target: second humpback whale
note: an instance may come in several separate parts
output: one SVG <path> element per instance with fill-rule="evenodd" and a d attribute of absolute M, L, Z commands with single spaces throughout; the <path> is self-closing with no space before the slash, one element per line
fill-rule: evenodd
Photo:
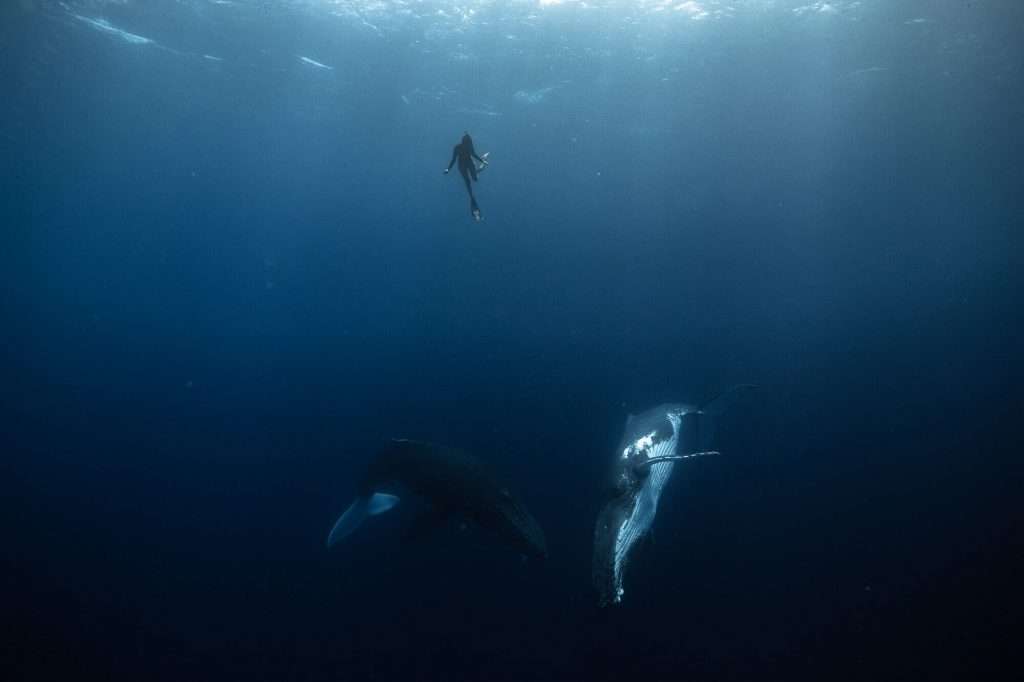
<path fill-rule="evenodd" d="M 613 478 L 611 492 L 598 518 L 595 530 L 592 577 L 601 605 L 619 603 L 624 595 L 623 579 L 631 551 L 650 528 L 656 515 L 659 498 L 673 471 L 675 464 L 681 460 L 719 453 L 701 448 L 701 428 L 705 415 L 721 413 L 726 397 L 732 397 L 752 386 L 744 385 L 727 392 L 702 408 L 676 403 L 663 404 L 628 418 L 623 437 L 613 462 Z"/>
<path fill-rule="evenodd" d="M 482 461 L 464 452 L 440 445 L 410 440 L 390 440 L 372 459 L 358 487 L 356 499 L 335 523 L 327 539 L 327 547 L 331 548 L 359 527 L 367 517 L 385 512 L 399 503 L 399 497 L 389 493 L 411 494 L 423 499 L 431 507 L 416 525 L 425 527 L 453 518 L 472 521 L 491 531 L 501 539 L 528 556 L 543 557 L 547 554 L 545 538 L 542 530 L 528 510 L 493 476 Z"/>

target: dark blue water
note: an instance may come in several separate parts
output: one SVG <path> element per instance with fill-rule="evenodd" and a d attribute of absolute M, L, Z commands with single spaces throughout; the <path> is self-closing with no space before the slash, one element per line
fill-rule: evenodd
<path fill-rule="evenodd" d="M 2 295 L 0 653 L 5 679 L 265 680 L 452 679 L 478 680 L 979 678 L 1009 661 L 1019 625 L 1021 552 L 1022 286 L 1020 123 L 1024 118 L 1024 16 L 1015 2 L 691 3 L 427 3 L 19 1 L 0 9 L 0 198 Z M 447 528 L 429 542 L 403 543 L 400 520 L 380 518 L 329 554 L 323 540 L 378 444 L 394 436 L 458 445 L 490 461 L 546 528 L 551 559 L 529 563 L 488 537 Z M 624 605 L 600 611 L 589 583 L 590 545 L 607 469 L 627 414 L 667 401 L 699 401 L 739 382 L 761 387 L 720 421 L 715 444 L 725 454 L 680 465 L 663 498 L 652 536 L 631 566 Z M 493 162 L 475 189 L 485 221 L 472 222 L 460 178 L 440 173 L 464 129 Z"/>

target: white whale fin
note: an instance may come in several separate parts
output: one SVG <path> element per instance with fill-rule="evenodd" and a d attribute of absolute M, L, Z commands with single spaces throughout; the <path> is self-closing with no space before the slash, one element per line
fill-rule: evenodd
<path fill-rule="evenodd" d="M 705 456 L 720 455 L 720 451 L 701 451 L 699 452 L 694 452 L 678 455 L 664 455 L 651 457 L 641 462 L 641 466 L 648 466 L 654 463 L 672 461 L 680 461 L 692 458 Z"/>
<path fill-rule="evenodd" d="M 360 497 L 356 499 L 337 521 L 330 532 L 327 541 L 328 550 L 357 529 L 367 517 L 383 513 L 389 510 L 398 504 L 401 499 L 397 496 L 381 493 L 375 493 L 369 497 Z"/>

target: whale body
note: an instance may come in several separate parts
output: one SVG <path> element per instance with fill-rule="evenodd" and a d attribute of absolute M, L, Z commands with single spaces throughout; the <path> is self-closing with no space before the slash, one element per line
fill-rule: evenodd
<path fill-rule="evenodd" d="M 719 453 L 700 449 L 700 423 L 705 411 L 679 402 L 660 405 L 628 419 L 622 440 L 614 456 L 610 491 L 596 522 L 592 568 L 592 580 L 602 605 L 617 604 L 623 599 L 625 573 L 632 551 L 651 528 L 655 518 L 660 497 L 676 466 L 682 460 Z"/>
<path fill-rule="evenodd" d="M 543 557 L 547 554 L 545 536 L 538 523 L 526 508 L 490 471 L 480 459 L 456 449 L 430 443 L 408 440 L 390 440 L 372 459 L 357 489 L 357 497 L 333 526 L 327 538 L 327 549 L 332 548 L 362 525 L 367 518 L 387 511 L 399 504 L 400 496 L 390 493 L 397 490 L 421 498 L 430 509 L 415 523 L 415 530 L 422 531 L 454 518 L 473 522 L 490 531 L 501 540 L 528 556 Z"/>

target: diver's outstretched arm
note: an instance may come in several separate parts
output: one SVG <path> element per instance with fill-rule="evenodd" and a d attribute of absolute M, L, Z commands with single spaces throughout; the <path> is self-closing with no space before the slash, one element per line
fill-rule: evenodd
<path fill-rule="evenodd" d="M 450 171 L 455 162 L 457 158 L 458 152 L 458 146 L 456 145 L 453 149 L 452 156 L 450 161 L 447 167 L 444 171 L 445 175 Z"/>

